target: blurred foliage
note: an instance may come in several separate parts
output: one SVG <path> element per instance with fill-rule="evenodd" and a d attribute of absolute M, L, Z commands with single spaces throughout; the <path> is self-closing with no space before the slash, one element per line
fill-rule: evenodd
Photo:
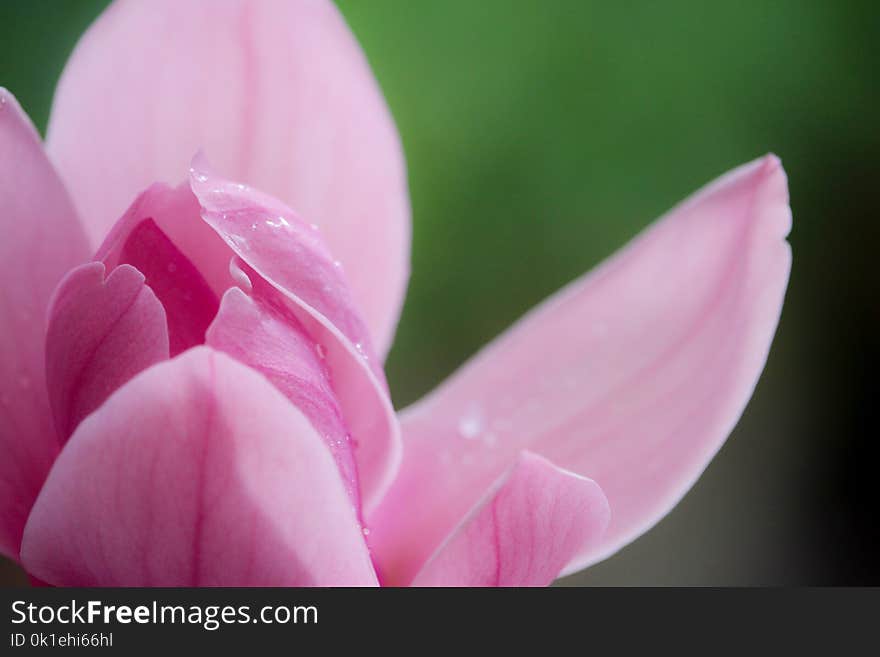
<path fill-rule="evenodd" d="M 388 370 L 398 407 L 415 400 L 536 302 L 599 262 L 680 199 L 727 169 L 771 150 L 781 156 L 789 176 L 794 218 L 792 280 L 780 330 L 765 375 L 739 428 L 697 487 L 667 521 L 623 553 L 569 583 L 806 583 L 877 581 L 877 497 L 868 463 L 877 463 L 874 366 L 877 362 L 876 194 L 880 141 L 877 123 L 880 20 L 874 2 L 748 1 L 733 3 L 531 0 L 342 0 L 340 6 L 367 53 L 397 121 L 408 159 L 414 226 L 411 286 Z M 0 7 L 0 82 L 16 94 L 40 128 L 45 127 L 53 87 L 69 50 L 105 1 L 3 1 Z"/>

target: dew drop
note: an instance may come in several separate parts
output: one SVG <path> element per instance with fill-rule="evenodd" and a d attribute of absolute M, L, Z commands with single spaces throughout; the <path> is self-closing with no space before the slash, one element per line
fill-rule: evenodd
<path fill-rule="evenodd" d="M 469 412 L 460 419 L 458 425 L 458 431 L 461 436 L 466 439 L 473 439 L 478 437 L 483 431 L 483 419 L 479 409 L 474 406 Z"/>
<path fill-rule="evenodd" d="M 195 177 L 198 182 L 203 182 L 201 183 L 207 182 L 208 178 L 206 175 L 199 173 L 195 173 Z"/>
<path fill-rule="evenodd" d="M 274 228 L 280 228 L 284 226 L 288 226 L 289 224 L 283 216 L 279 216 L 274 222 L 271 218 L 266 220 L 266 224 Z"/>
<path fill-rule="evenodd" d="M 370 528 L 365 526 L 362 528 L 362 532 L 364 536 L 369 536 L 371 532 Z"/>
<path fill-rule="evenodd" d="M 368 360 L 369 358 L 362 343 L 359 342 L 354 345 L 356 350 L 363 360 Z"/>

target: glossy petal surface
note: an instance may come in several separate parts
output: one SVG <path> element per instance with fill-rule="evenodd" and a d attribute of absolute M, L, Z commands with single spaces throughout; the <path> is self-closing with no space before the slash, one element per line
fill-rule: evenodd
<path fill-rule="evenodd" d="M 371 347 L 369 334 L 350 293 L 347 277 L 324 243 L 319 231 L 277 200 L 250 188 L 223 179 L 209 172 L 204 159 L 196 157 L 191 178 L 193 189 L 201 205 L 203 217 L 238 257 L 237 269 L 253 283 L 254 293 L 272 305 L 283 305 L 293 314 L 322 353 L 350 433 L 358 445 L 356 453 L 363 503 L 367 509 L 376 504 L 394 476 L 400 457 L 399 430 L 380 362 Z"/>
<path fill-rule="evenodd" d="M 81 423 L 55 463 L 25 528 L 21 560 L 31 574 L 52 585 L 211 586 L 245 586 L 372 585 L 376 580 L 361 530 L 331 455 L 306 418 L 259 374 L 219 353 L 202 346 L 140 373 Z"/>

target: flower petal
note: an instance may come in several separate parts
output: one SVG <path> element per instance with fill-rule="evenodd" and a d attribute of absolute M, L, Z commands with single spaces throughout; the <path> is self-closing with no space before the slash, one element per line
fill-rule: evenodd
<path fill-rule="evenodd" d="M 161 302 L 166 311 L 171 357 L 189 348 L 204 343 L 205 332 L 216 314 L 219 306 L 219 296 L 233 283 L 228 267 L 232 253 L 212 231 L 206 229 L 199 215 L 199 206 L 191 191 L 184 186 L 173 189 L 161 184 L 155 184 L 142 193 L 113 227 L 95 257 L 111 269 L 121 263 L 132 265 L 146 277 L 146 281 Z"/>
<path fill-rule="evenodd" d="M 0 87 L 0 232 L 0 257 L 5 273 L 0 298 L 0 411 L 0 553 L 17 559 L 22 531 L 27 515 L 58 449 L 58 443 L 46 394 L 44 357 L 45 315 L 51 293 L 65 272 L 88 258 L 88 247 L 67 193 L 44 153 L 38 134 L 12 95 Z"/>
<path fill-rule="evenodd" d="M 203 218 L 240 258 L 239 268 L 253 283 L 255 292 L 276 304 L 284 304 L 303 326 L 310 338 L 326 352 L 326 362 L 349 429 L 360 446 L 356 452 L 364 507 L 369 508 L 376 504 L 394 476 L 400 457 L 399 430 L 380 362 L 372 350 L 370 336 L 351 297 L 346 276 L 323 242 L 320 232 L 278 201 L 255 190 L 222 179 L 208 172 L 203 159 L 196 157 L 191 178 L 192 187 L 201 204 Z M 264 281 L 269 285 L 258 285 L 258 280 Z"/>
<path fill-rule="evenodd" d="M 64 443 L 82 419 L 101 405 L 110 394 L 140 371 L 169 357 L 169 341 L 164 308 L 150 288 L 144 284 L 144 277 L 136 268 L 121 264 L 105 279 L 105 268 L 102 263 L 92 262 L 73 269 L 60 284 L 51 304 L 46 343 L 46 381 L 59 438 Z"/>
<path fill-rule="evenodd" d="M 416 586 L 548 586 L 572 558 L 597 543 L 608 523 L 610 514 L 607 500 L 595 482 L 558 468 L 540 456 L 525 451 L 484 502 L 469 513 L 468 517 L 426 564 L 411 583 Z"/>
<path fill-rule="evenodd" d="M 323 228 L 332 249 L 350 273 L 354 294 L 364 313 L 380 355 L 389 348 L 407 281 L 410 231 L 404 159 L 395 126 L 365 58 L 337 9 L 330 0 L 194 0 L 184 3 L 174 0 L 116 1 L 89 29 L 75 50 L 59 82 L 48 130 L 48 147 L 88 224 L 95 245 L 137 193 L 156 180 L 175 183 L 185 174 L 192 153 L 203 147 L 225 173 L 280 198 Z"/>
<path fill-rule="evenodd" d="M 231 288 L 223 297 L 219 311 L 206 336 L 206 344 L 259 371 L 289 399 L 312 423 L 334 457 L 353 503 L 360 509 L 357 469 L 354 458 L 354 446 L 345 424 L 341 410 L 331 384 L 323 353 L 318 349 L 294 315 L 281 305 L 272 303 L 264 294 L 254 299 L 238 288 Z M 257 277 L 256 284 L 267 285 Z"/>
<path fill-rule="evenodd" d="M 27 522 L 22 547 L 22 561 L 31 574 L 53 585 L 193 586 L 198 585 L 375 585 L 375 576 L 360 528 L 331 455 L 306 418 L 258 373 L 204 346 L 140 373 L 82 422 L 58 458 Z"/>
<path fill-rule="evenodd" d="M 126 261 L 126 251 L 131 251 L 132 234 L 146 221 L 151 221 L 172 243 L 174 250 L 194 267 L 218 299 L 233 283 L 229 270 L 229 262 L 233 255 L 230 249 L 223 241 L 201 218 L 201 208 L 188 182 L 173 188 L 161 183 L 153 184 L 140 194 L 111 229 L 98 250 L 94 259 L 102 261 L 110 269 Z M 166 261 L 163 276 L 176 273 L 175 267 L 169 268 Z"/>
<path fill-rule="evenodd" d="M 613 516 L 604 538 L 571 560 L 567 573 L 604 558 L 651 527 L 671 509 L 696 480 L 737 422 L 762 370 L 778 322 L 790 268 L 790 249 L 785 240 L 791 222 L 785 173 L 775 157 L 768 156 L 730 172 L 670 212 L 617 255 L 540 306 L 484 350 L 424 400 L 405 412 L 401 419 L 406 441 L 401 473 L 379 510 L 367 520 L 373 530 L 372 547 L 382 573 L 391 567 L 412 573 L 431 553 L 524 447 L 536 452 L 567 469 L 597 481 L 608 498 Z"/>

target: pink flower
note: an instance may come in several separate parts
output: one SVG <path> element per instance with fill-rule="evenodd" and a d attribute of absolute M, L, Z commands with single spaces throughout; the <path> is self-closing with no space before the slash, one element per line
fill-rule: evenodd
<path fill-rule="evenodd" d="M 780 313 L 790 267 L 788 198 L 785 173 L 772 155 L 735 169 L 682 203 L 606 263 L 541 305 L 415 406 L 395 417 L 382 369 L 399 313 L 408 274 L 409 212 L 404 163 L 396 130 L 366 61 L 337 11 L 328 0 L 117 2 L 86 32 L 58 86 L 45 148 L 11 94 L 0 94 L 0 254 L 7 272 L 0 296 L 0 446 L 0 550 L 51 585 L 541 585 L 602 559 L 641 534 L 671 509 L 699 475 L 734 426 L 762 370 Z M 223 179 L 195 151 L 207 152 Z"/>

